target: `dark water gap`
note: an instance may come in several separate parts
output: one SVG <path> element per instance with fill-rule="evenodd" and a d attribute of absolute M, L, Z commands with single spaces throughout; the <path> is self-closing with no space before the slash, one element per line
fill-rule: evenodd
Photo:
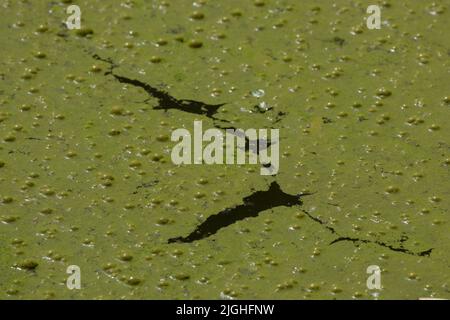
<path fill-rule="evenodd" d="M 202 223 L 191 233 L 185 237 L 178 237 L 169 239 L 168 243 L 180 242 L 189 243 L 206 238 L 216 233 L 221 229 L 247 218 L 257 217 L 263 211 L 281 206 L 291 207 L 302 204 L 301 196 L 307 194 L 291 195 L 283 192 L 277 182 L 272 182 L 268 190 L 264 191 L 257 191 L 248 196 L 243 198 L 243 204 L 235 206 L 236 207 L 227 208 L 220 212 L 209 217 Z"/>

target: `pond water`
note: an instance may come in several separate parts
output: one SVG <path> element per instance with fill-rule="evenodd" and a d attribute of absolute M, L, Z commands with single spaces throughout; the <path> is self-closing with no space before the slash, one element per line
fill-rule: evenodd
<path fill-rule="evenodd" d="M 449 1 L 291 1 L 285 0 L 225 1 L 75 1 L 81 11 L 81 30 L 66 29 L 68 1 L 0 1 L 2 13 L 0 33 L 0 243 L 0 299 L 111 299 L 416 299 L 420 297 L 450 298 L 450 235 L 449 231 L 450 153 L 449 123 L 450 89 Z M 260 175 L 260 165 L 173 165 L 171 133 L 178 128 L 191 129 L 194 121 L 203 121 L 203 128 L 279 129 L 279 169 L 276 176 Z M 381 29 L 368 30 L 366 8 L 377 3 L 381 10 Z M 81 271 L 81 290 L 68 290 L 66 284 L 68 266 L 77 265 Z M 367 289 L 367 268 L 372 265 L 380 266 L 382 290 Z M 297 195 L 302 201 L 278 201 L 276 194 L 289 200 Z M 188 236 L 196 230 L 203 230 L 202 237 Z M 227 211 L 237 216 L 224 219 Z"/>

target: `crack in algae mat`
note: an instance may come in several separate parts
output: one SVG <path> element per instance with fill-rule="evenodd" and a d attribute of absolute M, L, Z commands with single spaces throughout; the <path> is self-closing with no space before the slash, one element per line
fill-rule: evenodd
<path fill-rule="evenodd" d="M 416 299 L 420 297 L 450 298 L 450 235 L 449 231 L 450 149 L 449 127 L 450 95 L 450 44 L 448 31 L 449 1 L 264 1 L 73 1 L 81 10 L 81 30 L 68 30 L 65 25 L 69 1 L 1 1 L 0 117 L 0 299 Z M 257 165 L 174 165 L 170 159 L 172 131 L 180 127 L 191 131 L 195 120 L 203 120 L 203 128 L 279 128 L 280 166 L 277 176 L 261 176 Z M 380 4 L 382 23 L 380 30 L 366 29 L 367 5 Z M 381 269 L 382 290 L 368 290 L 366 267 L 377 264 Z M 65 284 L 70 264 L 81 268 L 81 290 L 69 290 Z M 252 151 L 247 140 L 247 155 Z"/>

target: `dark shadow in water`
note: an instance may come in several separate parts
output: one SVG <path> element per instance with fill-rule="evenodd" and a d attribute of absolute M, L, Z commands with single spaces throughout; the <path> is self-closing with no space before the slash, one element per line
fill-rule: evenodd
<path fill-rule="evenodd" d="M 228 208 L 210 217 L 190 234 L 186 237 L 180 237 L 169 239 L 168 243 L 179 242 L 191 242 L 202 239 L 214 234 L 219 230 L 236 222 L 251 217 L 257 217 L 259 213 L 265 210 L 280 206 L 287 206 L 289 207 L 302 204 L 300 197 L 308 194 L 290 195 L 283 192 L 277 182 L 273 182 L 268 191 L 258 191 L 247 197 L 243 198 L 243 204 L 232 208 Z M 152 97 L 158 100 L 158 105 L 152 109 L 161 110 L 175 109 L 186 112 L 205 116 L 213 120 L 216 127 L 222 129 L 237 129 L 229 126 L 225 127 L 216 124 L 216 120 L 225 123 L 229 123 L 229 120 L 219 119 L 215 117 L 220 107 L 226 103 L 211 105 L 198 101 L 186 99 L 177 99 L 166 92 L 141 81 L 114 74 L 114 70 L 117 66 L 110 58 L 105 59 L 96 54 L 91 56 L 97 60 L 105 62 L 109 64 L 109 68 L 105 75 L 112 75 L 117 81 L 137 87 L 142 89 Z M 400 242 L 400 246 L 394 246 L 378 240 L 371 240 L 344 236 L 340 236 L 336 230 L 318 218 L 303 210 L 304 213 L 313 221 L 320 224 L 330 232 L 338 236 L 330 245 L 344 241 L 349 241 L 356 245 L 360 243 L 367 244 L 374 244 L 394 251 L 417 256 L 430 256 L 432 252 L 433 248 L 420 252 L 415 252 L 403 247 L 404 237 Z M 259 140 L 249 140 L 246 136 L 245 150 L 259 154 Z M 332 40 L 340 46 L 345 45 L 345 40 L 337 37 Z M 286 114 L 282 112 L 278 112 L 277 118 L 274 123 L 279 122 Z M 328 119 L 323 118 L 324 123 L 329 123 Z M 269 140 L 266 147 L 267 148 L 271 145 L 271 141 Z M 237 133 L 238 137 L 243 134 Z M 265 113 L 264 109 L 261 113 Z"/>
<path fill-rule="evenodd" d="M 214 120 L 218 120 L 215 116 L 221 106 L 225 105 L 225 103 L 213 105 L 198 101 L 186 99 L 177 99 L 169 94 L 168 92 L 158 89 L 148 84 L 136 79 L 132 79 L 127 77 L 118 75 L 114 73 L 114 68 L 118 66 L 110 59 L 106 59 L 102 58 L 95 53 L 93 56 L 94 59 L 108 63 L 110 66 L 109 70 L 104 75 L 111 75 L 121 83 L 128 84 L 142 89 L 152 97 L 158 100 L 158 105 L 152 108 L 156 110 L 164 110 L 175 109 L 186 112 L 205 116 Z M 225 122 L 225 120 L 220 120 Z"/>
<path fill-rule="evenodd" d="M 166 92 L 153 87 L 145 83 L 135 79 L 131 79 L 123 76 L 112 74 L 120 83 L 124 83 L 139 87 L 143 89 L 150 95 L 158 100 L 159 104 L 152 109 L 159 110 L 164 110 L 175 109 L 186 112 L 205 116 L 213 120 L 217 119 L 214 116 L 217 112 L 219 108 L 226 103 L 211 105 L 199 101 L 182 99 L 182 100 L 177 99 L 173 97 Z"/>
<path fill-rule="evenodd" d="M 221 229 L 241 220 L 252 217 L 256 217 L 263 211 L 277 207 L 282 206 L 292 207 L 293 206 L 302 204 L 300 197 L 308 194 L 292 195 L 283 192 L 277 182 L 272 182 L 272 183 L 267 191 L 257 191 L 243 199 L 243 204 L 230 208 L 228 208 L 216 214 L 209 217 L 192 232 L 192 233 L 185 237 L 170 238 L 167 243 L 181 242 L 188 243 L 206 238 L 214 234 Z"/>
<path fill-rule="evenodd" d="M 217 104 L 209 104 L 199 101 L 188 99 L 177 99 L 165 91 L 154 87 L 149 84 L 136 79 L 132 79 L 127 77 L 115 74 L 114 69 L 119 66 L 110 58 L 103 58 L 96 54 L 92 54 L 92 57 L 97 60 L 109 64 L 109 69 L 103 74 L 108 75 L 112 75 L 117 81 L 143 89 L 151 97 L 158 100 L 158 105 L 152 108 L 156 110 L 165 110 L 174 109 L 189 113 L 202 115 L 213 120 L 214 125 L 216 128 L 220 128 L 220 122 L 228 124 L 230 121 L 223 119 L 217 118 L 216 115 L 221 107 L 225 105 L 225 103 Z M 273 124 L 277 123 L 283 119 L 286 115 L 286 113 L 279 111 L 277 114 Z M 272 111 L 273 108 L 268 108 L 269 109 L 258 112 L 263 113 L 267 111 Z M 151 99 L 146 99 L 144 103 L 148 102 Z"/>

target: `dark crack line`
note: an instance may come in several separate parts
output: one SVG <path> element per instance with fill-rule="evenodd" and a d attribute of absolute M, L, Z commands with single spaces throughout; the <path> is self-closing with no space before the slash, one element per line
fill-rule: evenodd
<path fill-rule="evenodd" d="M 228 208 L 210 217 L 190 234 L 186 237 L 180 237 L 169 239 L 168 243 L 177 242 L 192 242 L 212 235 L 222 228 L 249 217 L 256 217 L 262 211 L 280 206 L 290 206 L 302 204 L 300 197 L 307 194 L 295 195 L 290 195 L 283 192 L 277 182 L 273 182 L 268 191 L 258 191 L 243 199 L 244 204 L 232 208 Z M 109 68 L 105 75 L 112 75 L 118 82 L 141 88 L 152 97 L 158 100 L 158 105 L 152 108 L 156 110 L 165 110 L 174 109 L 199 115 L 203 115 L 213 120 L 216 127 L 223 129 L 237 129 L 233 127 L 222 127 L 214 122 L 219 121 L 229 124 L 228 120 L 220 119 L 215 116 L 219 110 L 225 103 L 213 105 L 194 100 L 186 99 L 177 99 L 165 91 L 156 88 L 139 80 L 115 74 L 114 70 L 118 65 L 114 63 L 112 59 L 105 59 L 96 54 L 91 55 L 95 59 L 109 64 Z M 310 219 L 322 225 L 330 232 L 339 236 L 338 238 L 332 241 L 329 245 L 344 241 L 350 241 L 354 243 L 371 243 L 394 251 L 417 256 L 430 256 L 433 248 L 420 252 L 414 252 L 402 246 L 396 247 L 378 240 L 372 240 L 348 237 L 339 235 L 334 228 L 329 226 L 324 222 L 318 218 L 313 216 L 305 210 L 302 210 Z M 251 151 L 259 154 L 259 141 L 250 140 L 245 136 L 246 142 L 245 147 L 246 151 Z M 279 122 L 285 113 L 279 112 L 275 123 Z M 340 39 L 334 39 L 340 46 L 345 43 Z M 271 145 L 272 141 L 266 141 L 266 149 Z M 407 240 L 403 238 L 399 241 L 402 243 Z"/>
<path fill-rule="evenodd" d="M 146 83 L 136 79 L 132 79 L 124 76 L 115 74 L 114 69 L 119 66 L 110 58 L 103 58 L 96 54 L 92 54 L 92 57 L 97 60 L 108 64 L 110 68 L 103 74 L 112 76 L 121 83 L 128 84 L 143 89 L 150 97 L 158 100 L 158 105 L 153 107 L 154 110 L 166 110 L 174 109 L 188 113 L 206 116 L 208 118 L 213 120 L 214 127 L 221 128 L 218 122 L 226 123 L 230 123 L 230 121 L 216 117 L 216 115 L 221 107 L 227 103 L 215 104 L 207 104 L 203 102 L 189 99 L 177 99 L 165 91 L 154 87 Z M 277 113 L 275 122 L 273 124 L 278 123 L 287 114 L 281 111 Z M 143 101 L 143 103 L 148 103 L 150 98 Z M 274 108 L 270 108 L 262 113 L 272 110 Z"/>
<path fill-rule="evenodd" d="M 158 105 L 152 108 L 156 110 L 164 110 L 175 109 L 189 113 L 206 116 L 208 118 L 221 121 L 228 122 L 227 120 L 222 120 L 215 117 L 215 116 L 221 106 L 222 107 L 226 103 L 216 104 L 207 104 L 203 102 L 189 99 L 177 99 L 169 94 L 168 92 L 158 89 L 142 81 L 115 74 L 114 70 L 118 65 L 113 62 L 112 59 L 105 59 L 96 54 L 92 56 L 95 59 L 109 64 L 110 66 L 105 75 L 112 75 L 115 79 L 121 83 L 128 84 L 142 89 L 150 96 L 158 100 Z"/>
<path fill-rule="evenodd" d="M 139 189 L 144 188 L 149 188 L 153 187 L 159 183 L 159 180 L 157 179 L 153 180 L 152 181 L 143 183 L 137 186 L 135 191 L 131 194 L 137 194 L 139 190 Z"/>
<path fill-rule="evenodd" d="M 216 233 L 221 229 L 247 218 L 256 217 L 263 211 L 281 206 L 291 207 L 297 205 L 302 205 L 301 197 L 309 194 L 291 195 L 283 192 L 277 182 L 272 182 L 268 190 L 264 191 L 257 191 L 243 199 L 243 204 L 231 208 L 227 208 L 220 212 L 209 217 L 202 223 L 191 233 L 185 237 L 178 237 L 169 239 L 168 243 L 180 242 L 189 243 L 206 238 Z"/>
<path fill-rule="evenodd" d="M 246 136 L 244 131 L 242 129 L 240 130 L 232 126 L 228 126 L 224 127 L 217 125 L 215 127 L 220 129 L 225 130 L 229 129 L 234 130 L 233 134 L 238 137 L 244 138 L 245 140 L 245 145 L 244 149 L 247 153 L 248 152 L 250 151 L 259 155 L 260 151 L 264 150 L 269 148 L 273 143 L 271 139 L 267 140 L 263 139 L 251 140 Z M 270 166 L 270 164 L 267 165 Z"/>
<path fill-rule="evenodd" d="M 312 215 L 307 211 L 303 209 L 302 208 L 302 212 L 304 212 L 309 218 L 317 223 L 318 223 L 324 227 L 328 230 L 333 234 L 337 234 L 336 230 L 332 227 L 329 226 L 324 222 L 318 218 Z"/>
<path fill-rule="evenodd" d="M 324 227 L 332 233 L 339 237 L 328 244 L 330 245 L 340 242 L 345 241 L 349 241 L 355 244 L 361 243 L 368 244 L 374 244 L 394 251 L 416 256 L 430 256 L 433 248 L 423 251 L 419 252 L 415 252 L 403 247 L 403 243 L 409 238 L 403 234 L 399 241 L 402 244 L 398 247 L 394 246 L 395 245 L 388 244 L 379 240 L 372 240 L 366 239 L 356 238 L 345 236 L 341 236 L 334 228 L 329 226 L 325 222 L 318 218 L 313 216 L 307 211 L 303 209 L 302 211 L 312 220 L 318 223 Z"/>
<path fill-rule="evenodd" d="M 221 129 L 229 129 L 238 130 L 234 127 L 228 125 L 229 121 L 225 119 L 216 118 L 218 111 L 225 103 L 213 105 L 208 104 L 198 101 L 187 99 L 178 100 L 165 91 L 156 88 L 148 84 L 136 79 L 132 79 L 127 77 L 115 74 L 114 69 L 119 66 L 110 58 L 104 59 L 97 54 L 93 54 L 92 57 L 97 60 L 108 64 L 109 66 L 108 70 L 103 74 L 108 75 L 112 75 L 117 81 L 143 89 L 151 97 L 158 100 L 158 105 L 152 108 L 155 110 L 165 110 L 174 109 L 194 114 L 207 116 L 206 117 L 213 120 L 214 127 Z M 269 148 L 273 143 L 271 140 L 263 141 L 261 139 L 251 140 L 244 135 L 245 139 L 245 151 L 255 153 L 259 155 L 260 151 Z M 282 112 L 278 112 L 276 121 L 274 123 L 279 122 L 286 114 Z M 242 137 L 241 131 L 236 131 L 235 136 Z M 226 126 L 222 126 L 219 122 L 226 123 Z M 152 98 L 149 98 L 143 101 L 146 103 Z"/>
<path fill-rule="evenodd" d="M 349 241 L 354 243 L 375 244 L 382 247 L 387 248 L 393 251 L 418 256 L 430 256 L 433 249 L 433 248 L 424 251 L 418 252 L 414 252 L 408 249 L 403 247 L 404 246 L 396 247 L 394 246 L 378 240 L 373 240 L 363 239 L 348 237 L 339 237 L 331 242 L 329 245 L 332 245 L 339 242 L 345 241 Z"/>
<path fill-rule="evenodd" d="M 192 100 L 184 99 L 180 100 L 173 97 L 166 92 L 153 87 L 141 81 L 114 74 L 112 74 L 120 83 L 124 83 L 144 89 L 147 93 L 158 100 L 159 104 L 152 109 L 159 110 L 164 110 L 175 109 L 186 112 L 205 116 L 216 121 L 217 119 L 214 115 L 217 113 L 219 108 L 225 104 L 225 103 L 214 105 L 210 105 L 203 102 Z"/>

